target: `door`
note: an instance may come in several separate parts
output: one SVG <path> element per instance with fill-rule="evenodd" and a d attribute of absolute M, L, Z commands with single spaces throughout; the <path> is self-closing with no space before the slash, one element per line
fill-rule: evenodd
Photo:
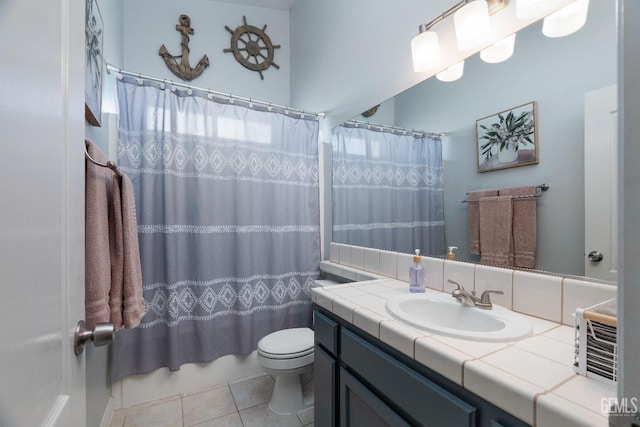
<path fill-rule="evenodd" d="M 86 417 L 84 389 L 84 357 L 75 357 L 72 346 L 73 328 L 84 315 L 84 161 L 83 155 L 84 115 L 84 0 L 0 0 L 0 156 L 0 423 L 1 427 L 58 426 L 84 426 Z"/>
<path fill-rule="evenodd" d="M 612 281 L 617 281 L 617 122 L 618 118 L 616 85 L 589 92 L 585 96 L 585 276 Z"/>

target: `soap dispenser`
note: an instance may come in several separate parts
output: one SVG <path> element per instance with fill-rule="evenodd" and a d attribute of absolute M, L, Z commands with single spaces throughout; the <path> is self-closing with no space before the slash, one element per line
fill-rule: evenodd
<path fill-rule="evenodd" d="M 454 246 L 450 246 L 448 247 L 449 251 L 446 255 L 446 259 L 450 260 L 454 260 L 456 256 L 454 252 L 453 251 L 454 249 L 458 249 L 458 247 Z"/>
<path fill-rule="evenodd" d="M 413 263 L 410 267 L 409 275 L 410 283 L 410 292 L 415 293 L 421 293 L 425 292 L 424 277 L 424 270 L 421 263 L 420 250 L 416 248 L 415 252 L 416 254 L 413 258 Z"/>

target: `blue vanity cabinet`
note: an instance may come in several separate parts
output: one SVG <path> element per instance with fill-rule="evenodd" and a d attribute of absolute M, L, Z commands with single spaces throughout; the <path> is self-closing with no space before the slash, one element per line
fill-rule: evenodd
<path fill-rule="evenodd" d="M 345 426 L 353 427 L 357 426 L 376 427 L 385 427 L 389 426 L 398 427 L 410 427 L 411 425 L 368 388 L 352 375 L 345 368 L 340 368 L 339 376 L 340 380 L 340 426 Z"/>
<path fill-rule="evenodd" d="M 527 424 L 465 389 L 415 361 L 349 323 L 318 306 L 314 306 L 315 326 L 316 337 L 315 342 L 315 425 L 320 427 L 331 426 L 349 427 L 366 426 L 492 427 L 525 427 Z"/>
<path fill-rule="evenodd" d="M 339 395 L 338 386 L 338 364 L 337 360 L 338 350 L 338 323 L 319 312 L 315 310 L 314 315 L 314 415 L 314 425 L 329 427 L 338 427 L 337 412 L 337 400 Z"/>

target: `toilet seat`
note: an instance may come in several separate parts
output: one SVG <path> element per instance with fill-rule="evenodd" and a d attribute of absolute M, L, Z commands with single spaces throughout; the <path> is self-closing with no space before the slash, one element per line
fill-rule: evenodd
<path fill-rule="evenodd" d="M 262 356 L 267 358 L 279 360 L 288 359 L 293 359 L 302 357 L 313 353 L 314 349 L 313 347 L 303 351 L 295 353 L 279 354 L 270 353 L 262 350 L 258 347 L 258 353 Z"/>
<path fill-rule="evenodd" d="M 292 328 L 276 331 L 262 338 L 258 343 L 258 352 L 265 357 L 275 359 L 289 359 L 306 356 L 314 351 L 314 332 L 309 328 Z"/>

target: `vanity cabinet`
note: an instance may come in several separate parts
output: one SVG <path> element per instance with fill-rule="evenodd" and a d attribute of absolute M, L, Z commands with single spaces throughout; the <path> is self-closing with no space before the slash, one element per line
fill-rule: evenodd
<path fill-rule="evenodd" d="M 372 426 L 523 427 L 528 425 L 428 368 L 411 359 L 377 339 L 320 307 L 315 305 L 315 392 L 315 425 L 320 427 L 331 426 L 349 427 L 354 426 Z"/>

